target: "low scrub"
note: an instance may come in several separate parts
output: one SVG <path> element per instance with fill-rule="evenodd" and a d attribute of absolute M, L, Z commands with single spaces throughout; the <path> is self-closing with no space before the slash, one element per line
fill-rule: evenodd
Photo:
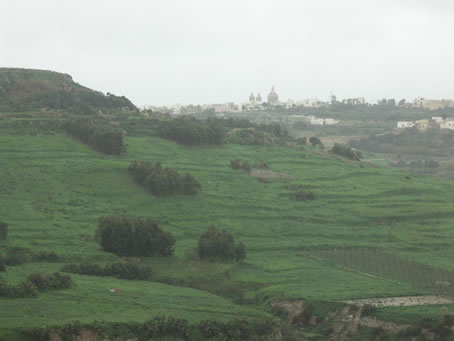
<path fill-rule="evenodd" d="M 230 161 L 230 165 L 232 169 L 237 170 L 241 169 L 246 172 L 250 172 L 251 168 L 251 167 L 248 161 L 246 160 L 240 161 L 242 160 L 236 159 L 234 159 Z"/>
<path fill-rule="evenodd" d="M 90 324 L 83 324 L 77 321 L 62 326 L 52 327 L 24 329 L 22 332 L 27 338 L 35 340 L 49 340 L 57 335 L 61 339 L 66 340 L 70 340 L 74 339 L 81 334 L 82 329 L 93 331 L 94 337 L 102 339 L 134 338 L 138 340 L 179 340 L 192 341 L 209 340 L 216 341 L 226 340 L 233 341 L 256 340 L 276 340 L 280 327 L 274 320 L 268 319 L 259 319 L 255 320 L 237 319 L 229 321 L 205 320 L 195 324 L 189 324 L 188 320 L 171 317 L 157 316 L 143 323 L 108 323 L 96 321 Z"/>
<path fill-rule="evenodd" d="M 16 298 L 27 297 L 32 297 L 37 295 L 38 291 L 37 287 L 33 283 L 29 281 L 22 282 L 15 285 L 11 285 L 1 278 L 0 279 L 0 297 Z"/>
<path fill-rule="evenodd" d="M 151 279 L 151 274 L 152 272 L 151 267 L 147 266 L 143 267 L 139 267 L 138 265 L 129 263 L 118 263 L 108 264 L 103 267 L 99 265 L 95 264 L 87 263 L 83 263 L 79 264 L 68 264 L 62 267 L 60 271 L 71 273 L 83 275 L 104 276 L 110 276 L 122 279 L 133 280 L 147 280 Z"/>
<path fill-rule="evenodd" d="M 28 281 L 34 284 L 38 290 L 66 289 L 70 287 L 72 283 L 72 278 L 68 275 L 62 274 L 58 272 L 54 272 L 56 273 L 44 275 L 37 273 L 32 274 L 28 276 Z"/>
<path fill-rule="evenodd" d="M 129 166 L 128 171 L 135 181 L 143 186 L 154 195 L 165 195 L 178 194 L 193 195 L 199 192 L 201 188 L 201 184 L 190 174 L 180 175 L 176 169 L 167 168 L 163 168 L 160 161 L 155 163 L 148 161 L 133 161 Z"/>
<path fill-rule="evenodd" d="M 115 216 L 103 217 L 99 218 L 95 239 L 99 242 L 104 251 L 111 252 L 121 256 L 169 256 L 173 254 L 173 247 L 175 243 L 175 239 L 172 234 L 161 229 L 156 221 L 150 218 L 144 219 L 135 217 Z"/>

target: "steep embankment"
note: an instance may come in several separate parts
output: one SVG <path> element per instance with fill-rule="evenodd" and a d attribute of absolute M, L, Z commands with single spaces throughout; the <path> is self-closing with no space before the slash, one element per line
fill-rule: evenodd
<path fill-rule="evenodd" d="M 64 110 L 72 113 L 85 114 L 91 114 L 101 111 L 103 112 L 127 109 L 132 110 L 136 109 L 133 103 L 124 96 L 119 97 L 111 94 L 104 95 L 103 93 L 89 89 L 73 81 L 70 75 L 44 70 L 18 69 L 16 68 L 0 68 L 0 112 L 9 112 L 32 111 L 45 109 L 56 110 Z"/>

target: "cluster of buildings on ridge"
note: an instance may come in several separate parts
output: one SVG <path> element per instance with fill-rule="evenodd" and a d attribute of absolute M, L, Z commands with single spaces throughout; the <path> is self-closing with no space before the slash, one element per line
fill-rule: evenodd
<path fill-rule="evenodd" d="M 397 121 L 397 128 L 401 129 L 410 128 L 416 127 L 417 129 L 424 130 L 430 127 L 434 128 L 454 130 L 454 119 L 450 118 L 445 118 L 436 116 L 429 119 L 424 119 L 412 121 Z"/>
<path fill-rule="evenodd" d="M 302 107 L 311 108 L 326 107 L 333 104 L 360 105 L 371 105 L 362 97 L 345 99 L 338 101 L 336 96 L 332 95 L 329 103 L 315 98 L 296 101 L 290 99 L 286 101 L 279 101 L 279 96 L 276 92 L 273 86 L 267 96 L 266 101 L 258 92 L 256 96 L 252 93 L 249 97 L 249 101 L 238 104 L 232 102 L 217 104 L 195 105 L 183 105 L 177 104 L 169 108 L 165 107 L 144 106 L 142 110 L 149 110 L 178 115 L 181 114 L 196 114 L 206 111 L 210 111 L 217 114 L 222 113 L 230 113 L 253 112 L 264 111 L 277 106 L 287 109 Z M 423 97 L 419 97 L 410 102 L 402 100 L 398 103 L 393 99 L 389 100 L 384 99 L 378 101 L 378 104 L 385 104 L 409 108 L 421 108 L 431 110 L 454 108 L 454 100 L 448 100 L 444 99 L 440 100 L 428 99 Z M 313 123 L 316 124 L 334 124 L 329 118 L 322 123 Z"/>

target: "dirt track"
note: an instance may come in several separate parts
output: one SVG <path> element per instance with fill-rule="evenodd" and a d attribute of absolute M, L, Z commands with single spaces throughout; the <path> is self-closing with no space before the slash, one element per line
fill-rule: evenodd
<path fill-rule="evenodd" d="M 406 306 L 433 305 L 440 304 L 450 304 L 454 303 L 454 300 L 449 298 L 437 296 L 406 296 L 404 297 L 375 298 L 369 299 L 360 299 L 356 300 L 342 301 L 344 303 L 351 304 L 359 306 L 365 305 L 369 305 L 377 307 L 383 307 Z"/>

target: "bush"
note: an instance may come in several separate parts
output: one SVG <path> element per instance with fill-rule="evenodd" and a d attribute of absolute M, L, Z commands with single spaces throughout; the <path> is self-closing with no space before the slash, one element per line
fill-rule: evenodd
<path fill-rule="evenodd" d="M 169 256 L 173 254 L 173 247 L 175 243 L 175 239 L 171 233 L 162 230 L 159 226 L 157 222 L 150 218 L 144 219 L 134 217 L 115 216 L 111 217 L 103 217 L 99 218 L 95 239 L 98 240 L 104 251 L 111 252 L 123 256 Z"/>
<path fill-rule="evenodd" d="M 230 165 L 232 169 L 237 170 L 241 168 L 241 161 L 239 159 L 235 159 L 230 161 Z"/>
<path fill-rule="evenodd" d="M 8 232 L 8 224 L 4 222 L 0 222 L 0 238 L 4 240 L 6 239 Z"/>
<path fill-rule="evenodd" d="M 65 129 L 67 133 L 83 143 L 88 145 L 94 149 L 106 154 L 117 155 L 126 150 L 126 146 L 123 139 L 123 133 L 120 131 L 116 131 L 110 127 L 100 127 L 88 120 L 75 120 L 66 124 Z"/>
<path fill-rule="evenodd" d="M 352 148 L 345 145 L 335 143 L 333 147 L 332 152 L 336 154 L 344 157 L 353 160 L 359 161 L 362 156 L 360 151 L 352 149 Z"/>
<path fill-rule="evenodd" d="M 68 288 L 72 285 L 72 280 L 70 276 L 59 273 L 60 272 L 56 272 L 52 274 L 44 275 L 37 273 L 30 274 L 28 278 L 28 281 L 34 284 L 38 290 L 64 289 Z"/>
<path fill-rule="evenodd" d="M 244 160 L 246 161 L 243 161 L 241 168 L 244 170 L 242 171 L 249 172 L 250 172 L 251 168 L 248 161 Z"/>
<path fill-rule="evenodd" d="M 166 337 L 170 337 L 181 338 L 185 340 L 188 338 L 189 330 L 189 325 L 187 320 L 170 317 L 164 317 L 158 316 L 144 323 L 142 328 L 141 335 L 141 339 L 146 340 L 151 340 L 157 338 Z"/>
<path fill-rule="evenodd" d="M 168 168 L 162 168 L 160 161 L 155 163 L 147 161 L 133 161 L 129 166 L 128 171 L 137 183 L 141 184 L 153 194 L 156 195 L 164 195 L 177 194 L 194 195 L 201 189 L 201 185 L 192 175 L 188 173 L 183 176 L 180 175 L 177 170 Z"/>
<path fill-rule="evenodd" d="M 322 142 L 316 137 L 311 137 L 309 140 L 309 141 L 312 145 L 314 147 L 317 145 L 323 146 Z"/>
<path fill-rule="evenodd" d="M 208 230 L 201 234 L 198 240 L 198 254 L 201 259 L 217 259 L 223 261 L 240 261 L 246 258 L 246 250 L 244 244 L 240 243 L 236 245 L 232 234 L 224 230 L 220 231 L 213 226 L 208 228 Z"/>
<path fill-rule="evenodd" d="M 28 281 L 20 283 L 14 286 L 8 284 L 0 277 L 0 296 L 12 298 L 27 297 L 32 297 L 37 295 L 37 288 L 32 282 Z"/>
<path fill-rule="evenodd" d="M 151 267 L 148 266 L 144 267 L 139 267 L 138 265 L 129 263 L 118 263 L 108 264 L 103 267 L 96 264 L 86 263 L 79 264 L 70 264 L 64 265 L 61 269 L 61 271 L 71 273 L 83 275 L 104 276 L 110 276 L 122 279 L 133 280 L 147 280 L 151 279 Z"/>

